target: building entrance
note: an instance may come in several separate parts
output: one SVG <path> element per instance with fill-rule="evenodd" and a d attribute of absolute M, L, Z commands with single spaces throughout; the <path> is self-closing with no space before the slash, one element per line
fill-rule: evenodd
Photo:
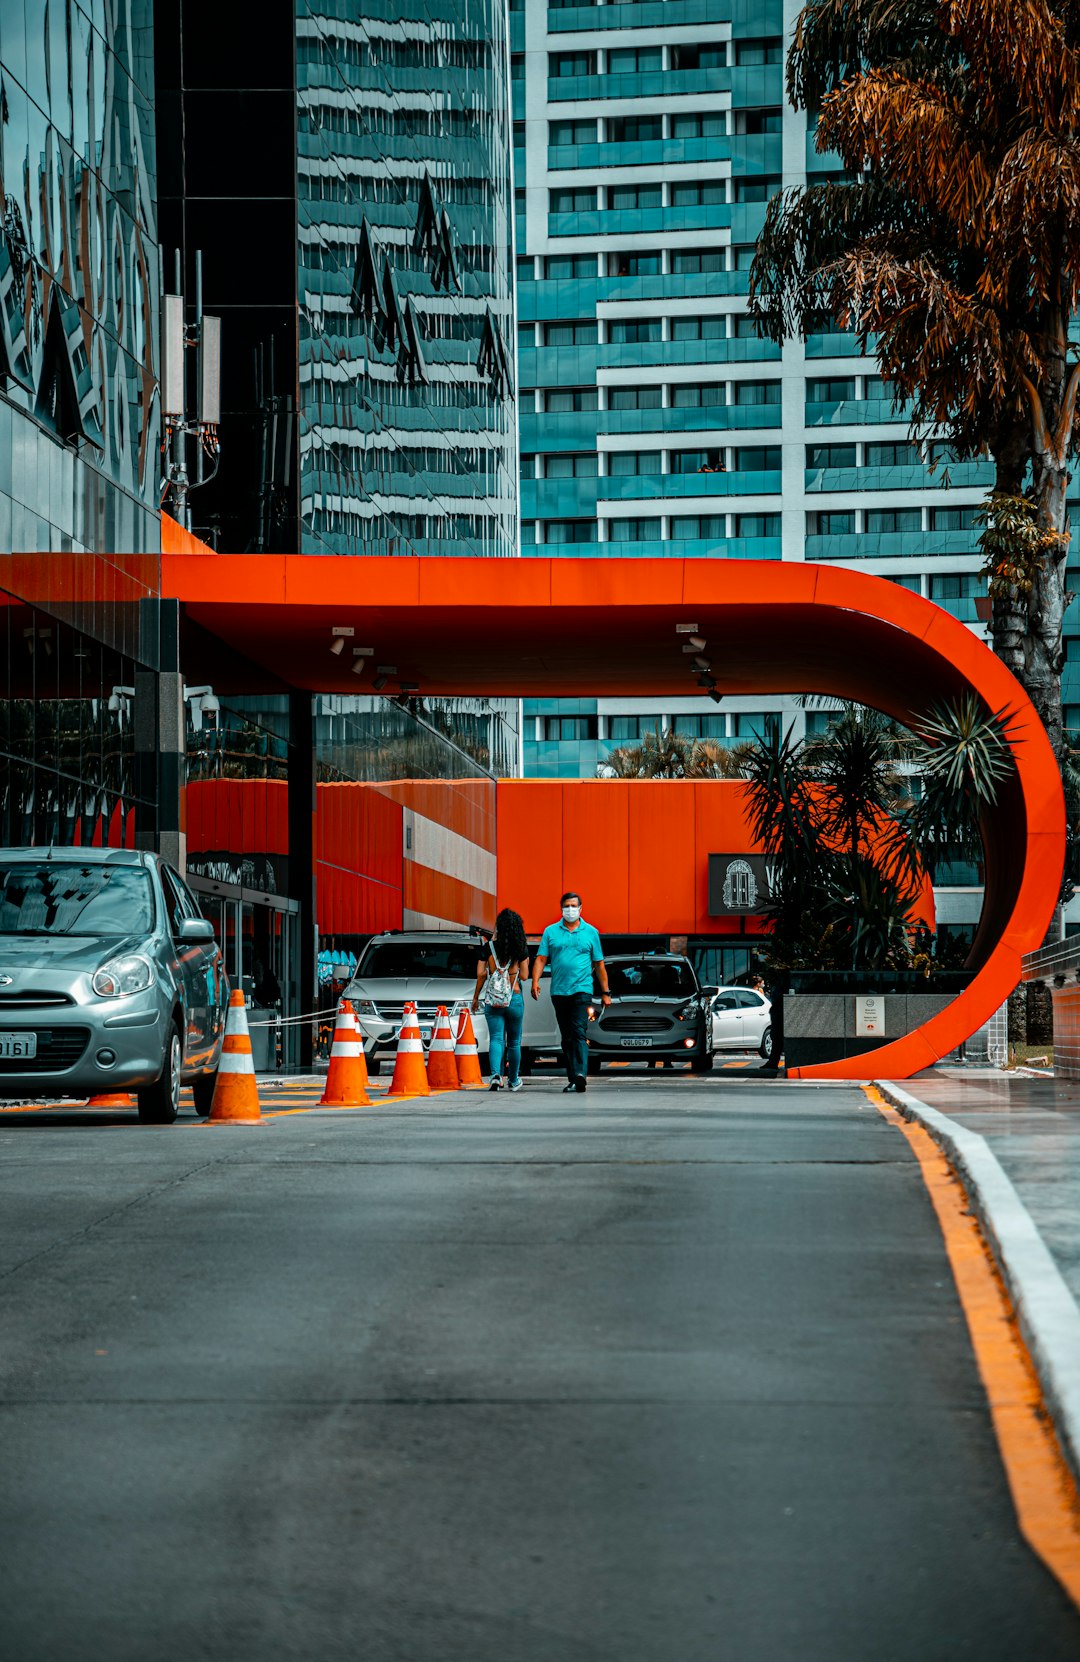
<path fill-rule="evenodd" d="M 299 1066 L 300 1024 L 289 1020 L 299 1014 L 299 904 L 295 901 L 196 876 L 189 876 L 188 883 L 197 896 L 203 912 L 213 925 L 232 988 L 243 989 L 247 1003 L 255 1071 L 290 1070 Z"/>

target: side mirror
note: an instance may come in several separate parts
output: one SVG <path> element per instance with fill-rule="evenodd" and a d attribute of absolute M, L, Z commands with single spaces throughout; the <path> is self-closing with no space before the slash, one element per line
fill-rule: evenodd
<path fill-rule="evenodd" d="M 209 943 L 215 939 L 213 926 L 208 919 L 200 918 L 186 918 L 181 921 L 178 934 L 178 941 L 182 943 Z"/>

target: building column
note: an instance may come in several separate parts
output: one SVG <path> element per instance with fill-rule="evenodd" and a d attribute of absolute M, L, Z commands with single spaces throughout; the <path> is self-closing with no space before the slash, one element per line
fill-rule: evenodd
<path fill-rule="evenodd" d="M 287 788 L 288 854 L 288 896 L 299 903 L 298 991 L 299 1012 L 316 1010 L 318 993 L 317 961 L 318 945 L 315 840 L 316 785 L 313 695 L 303 691 L 291 691 L 289 701 L 289 758 Z M 299 1066 L 309 1069 L 313 1063 L 315 1023 L 300 1023 Z"/>
<path fill-rule="evenodd" d="M 148 822 L 136 812 L 136 847 L 159 854 L 182 875 L 186 869 L 186 747 L 182 675 L 179 666 L 179 602 L 153 599 L 140 602 L 140 655 L 143 662 L 157 667 L 135 670 L 133 722 L 134 738 L 134 784 L 137 798 L 155 805 Z"/>

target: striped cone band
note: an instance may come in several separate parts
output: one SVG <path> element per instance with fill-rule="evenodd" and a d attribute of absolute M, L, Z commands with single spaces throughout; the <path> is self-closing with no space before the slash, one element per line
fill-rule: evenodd
<path fill-rule="evenodd" d="M 242 1001 L 242 994 L 231 996 L 226 1018 L 225 1030 L 226 1036 L 233 1035 L 248 1035 L 248 1028 L 245 1008 L 242 1002 L 235 1002 L 238 996 Z"/>
<path fill-rule="evenodd" d="M 429 1095 L 429 1088 L 424 1061 L 423 1047 L 415 1002 L 409 1002 L 404 1005 L 402 1022 L 399 1032 L 393 1077 L 387 1095 L 391 1097 L 403 1095 Z"/>
<path fill-rule="evenodd" d="M 344 1057 L 355 1058 L 360 1056 L 363 1051 L 363 1043 L 357 1039 L 339 1040 L 335 1038 L 330 1051 L 331 1057 Z"/>
<path fill-rule="evenodd" d="M 254 1076 L 250 1050 L 246 1052 L 229 1052 L 223 1051 L 220 1058 L 218 1070 L 219 1074 L 249 1074 Z"/>
<path fill-rule="evenodd" d="M 455 1048 L 455 1054 L 462 1055 L 478 1055 L 478 1045 L 474 1042 L 469 1044 L 459 1040 Z"/>
<path fill-rule="evenodd" d="M 397 1049 L 399 1054 L 423 1054 L 423 1044 L 420 1038 L 407 1037 L 400 1035 Z"/>

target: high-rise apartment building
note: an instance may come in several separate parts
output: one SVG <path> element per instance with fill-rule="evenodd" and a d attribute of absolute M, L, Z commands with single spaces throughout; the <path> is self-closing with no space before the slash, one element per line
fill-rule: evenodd
<path fill-rule="evenodd" d="M 747 316 L 747 272 L 771 194 L 837 172 L 837 158 L 818 155 L 805 113 L 791 110 L 784 97 L 784 58 L 799 7 L 790 0 L 644 0 L 635 3 L 566 5 L 520 0 L 512 15 L 523 551 L 851 562 L 929 597 L 975 628 L 980 583 L 975 513 L 993 476 L 989 464 L 952 461 L 944 444 L 914 443 L 873 358 L 861 356 L 856 339 L 823 320 L 822 331 L 779 348 L 759 339 Z M 783 706 L 732 698 L 717 707 L 688 687 L 688 697 L 660 707 L 633 701 L 527 702 L 523 752 L 527 775 L 590 776 L 609 750 L 657 723 L 730 740 L 757 730 Z M 1080 727 L 1080 681 L 1070 662 L 1065 687 L 1070 726 Z M 787 720 L 825 719 L 787 706 Z"/>

